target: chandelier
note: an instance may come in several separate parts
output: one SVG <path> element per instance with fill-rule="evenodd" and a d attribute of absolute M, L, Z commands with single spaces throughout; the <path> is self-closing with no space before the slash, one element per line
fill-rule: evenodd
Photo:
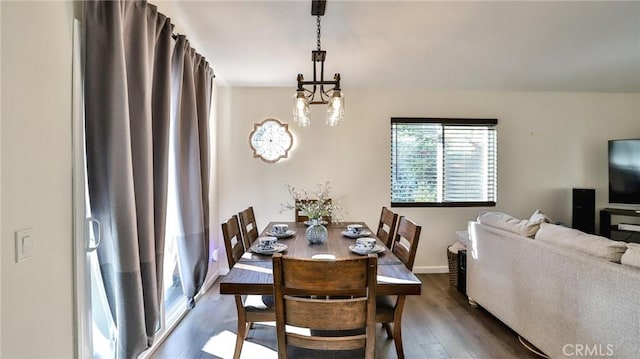
<path fill-rule="evenodd" d="M 326 56 L 326 51 L 321 50 L 321 16 L 325 14 L 326 0 L 312 0 L 312 5 L 311 14 L 317 17 L 317 50 L 312 50 L 312 60 L 314 64 L 313 73 L 313 81 L 305 81 L 302 74 L 297 74 L 297 91 L 293 98 L 293 112 L 294 122 L 300 126 L 305 127 L 311 125 L 309 105 L 320 104 L 329 104 L 326 115 L 326 124 L 330 126 L 335 126 L 344 120 L 344 96 L 340 88 L 340 73 L 335 73 L 333 81 L 324 81 L 324 63 Z M 317 78 L 318 70 L 318 66 L 320 67 L 319 74 L 319 79 Z"/>

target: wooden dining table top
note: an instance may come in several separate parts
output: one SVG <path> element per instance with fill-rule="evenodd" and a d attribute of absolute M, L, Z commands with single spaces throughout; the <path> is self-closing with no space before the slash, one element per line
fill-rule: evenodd
<path fill-rule="evenodd" d="M 327 224 L 328 238 L 323 244 L 312 244 L 307 241 L 305 234 L 307 227 L 303 222 L 270 222 L 259 236 L 268 236 L 267 232 L 271 231 L 273 224 L 280 223 L 285 223 L 289 226 L 289 230 L 295 231 L 295 235 L 289 238 L 278 239 L 279 243 L 287 244 L 288 249 L 282 254 L 298 258 L 309 258 L 318 254 L 329 254 L 334 256 L 338 259 L 359 257 L 359 255 L 350 251 L 348 246 L 355 244 L 356 239 L 346 237 L 341 233 L 347 229 L 347 225 L 356 223 L 364 225 L 364 230 L 372 232 L 369 237 L 376 238 L 375 234 L 364 222 L 332 223 Z M 272 256 L 255 253 L 248 250 L 230 271 L 220 280 L 220 294 L 244 295 L 248 294 L 265 295 L 273 294 Z M 386 250 L 378 254 L 378 277 L 377 294 L 382 295 L 419 295 L 421 291 L 421 281 L 387 248 Z M 376 244 L 384 247 L 384 245 L 378 238 Z"/>

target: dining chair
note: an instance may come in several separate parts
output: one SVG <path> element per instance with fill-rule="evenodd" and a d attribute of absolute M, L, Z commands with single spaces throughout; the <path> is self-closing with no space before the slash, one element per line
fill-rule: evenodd
<path fill-rule="evenodd" d="M 276 312 L 276 327 L 279 358 L 287 358 L 287 344 L 298 347 L 319 350 L 347 350 L 365 348 L 365 358 L 375 358 L 375 306 L 377 275 L 377 255 L 371 253 L 366 257 L 332 260 L 299 259 L 275 254 L 273 258 L 274 292 Z M 311 329 L 311 335 L 303 335 L 292 331 L 286 332 L 286 325 Z M 319 331 L 332 331 L 333 336 L 322 336 Z M 364 329 L 364 335 L 353 331 Z"/>
<path fill-rule="evenodd" d="M 387 248 L 391 249 L 393 244 L 394 238 L 393 237 L 398 218 L 398 215 L 390 210 L 386 207 L 382 207 L 382 209 L 380 217 L 376 236 L 384 243 Z"/>
<path fill-rule="evenodd" d="M 406 295 L 398 296 L 380 296 L 376 298 L 377 303 L 376 314 L 376 322 L 382 323 L 387 333 L 388 337 L 394 339 L 398 359 L 404 358 L 401 328 L 402 330 L 402 314 L 405 303 Z M 413 269 L 414 262 L 421 231 L 421 227 L 411 220 L 403 216 L 400 216 L 394 238 L 391 251 L 409 270 Z"/>
<path fill-rule="evenodd" d="M 306 213 L 302 210 L 299 208 L 299 204 L 302 203 L 315 203 L 318 201 L 314 199 L 307 199 L 305 200 L 296 200 L 295 211 L 295 222 L 304 222 L 309 220 L 310 219 Z M 330 223 L 332 222 L 332 217 L 330 216 L 323 216 L 321 219 Z M 331 203 L 331 199 L 327 199 L 327 202 Z"/>
<path fill-rule="evenodd" d="M 237 214 L 238 215 L 243 239 L 245 248 L 249 249 L 258 237 L 258 230 L 255 218 L 254 211 L 252 206 L 251 206 Z"/>
<path fill-rule="evenodd" d="M 245 297 L 236 294 L 235 299 L 237 314 L 237 319 L 238 325 L 236 342 L 234 354 L 234 359 L 238 359 L 241 353 L 243 344 L 254 322 L 275 322 L 275 311 L 273 306 L 262 306 L 263 302 L 261 296 L 250 295 Z M 229 268 L 232 268 L 241 258 L 245 250 L 241 235 L 237 216 L 233 215 L 227 222 L 222 223 L 222 230 Z"/>

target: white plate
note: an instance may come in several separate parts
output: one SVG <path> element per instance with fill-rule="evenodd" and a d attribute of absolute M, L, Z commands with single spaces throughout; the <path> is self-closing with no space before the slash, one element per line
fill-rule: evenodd
<path fill-rule="evenodd" d="M 304 222 L 305 225 L 310 226 L 312 223 L 312 221 L 310 220 Z M 319 224 L 326 225 L 328 224 L 328 222 L 323 220 L 319 222 Z"/>
<path fill-rule="evenodd" d="M 265 232 L 268 236 L 272 236 L 282 239 L 291 237 L 295 235 L 295 231 L 293 230 L 286 230 L 288 231 L 284 234 L 276 234 L 270 231 Z"/>
<path fill-rule="evenodd" d="M 369 250 L 357 248 L 355 244 L 349 246 L 349 249 L 353 252 L 360 255 L 365 255 L 371 253 L 377 254 L 378 253 L 384 252 L 387 248 L 385 246 L 376 244 L 372 250 Z"/>
<path fill-rule="evenodd" d="M 257 243 L 256 243 L 250 248 L 252 252 L 260 254 L 272 254 L 282 252 L 288 249 L 288 245 L 280 243 L 276 243 L 273 248 L 267 249 L 263 249 L 259 247 Z"/>
<path fill-rule="evenodd" d="M 358 234 L 353 234 L 347 230 L 341 232 L 343 236 L 350 238 L 354 238 L 367 237 L 373 234 L 369 231 L 362 231 Z"/>

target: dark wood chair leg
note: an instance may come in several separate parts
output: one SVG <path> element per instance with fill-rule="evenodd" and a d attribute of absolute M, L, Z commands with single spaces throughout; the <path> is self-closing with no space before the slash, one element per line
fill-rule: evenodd
<path fill-rule="evenodd" d="M 236 343 L 234 351 L 234 355 L 233 358 L 235 359 L 239 359 L 242 349 L 247 330 L 245 323 L 238 323 L 238 331 L 236 339 Z"/>
<path fill-rule="evenodd" d="M 237 319 L 238 323 L 237 328 L 236 343 L 234 353 L 234 359 L 239 359 L 242 350 L 243 344 L 248 332 L 249 323 L 246 322 L 246 314 L 244 310 L 241 296 L 235 296 L 236 305 L 237 313 Z"/>
<path fill-rule="evenodd" d="M 404 296 L 399 296 L 397 302 L 394 314 L 393 333 L 394 341 L 396 349 L 398 359 L 404 359 L 403 345 L 402 340 L 402 315 L 406 297 Z"/>
<path fill-rule="evenodd" d="M 393 337 L 396 349 L 398 359 L 404 359 L 404 356 L 402 340 L 401 327 L 401 323 L 396 321 L 393 325 L 393 331 L 394 333 Z"/>

